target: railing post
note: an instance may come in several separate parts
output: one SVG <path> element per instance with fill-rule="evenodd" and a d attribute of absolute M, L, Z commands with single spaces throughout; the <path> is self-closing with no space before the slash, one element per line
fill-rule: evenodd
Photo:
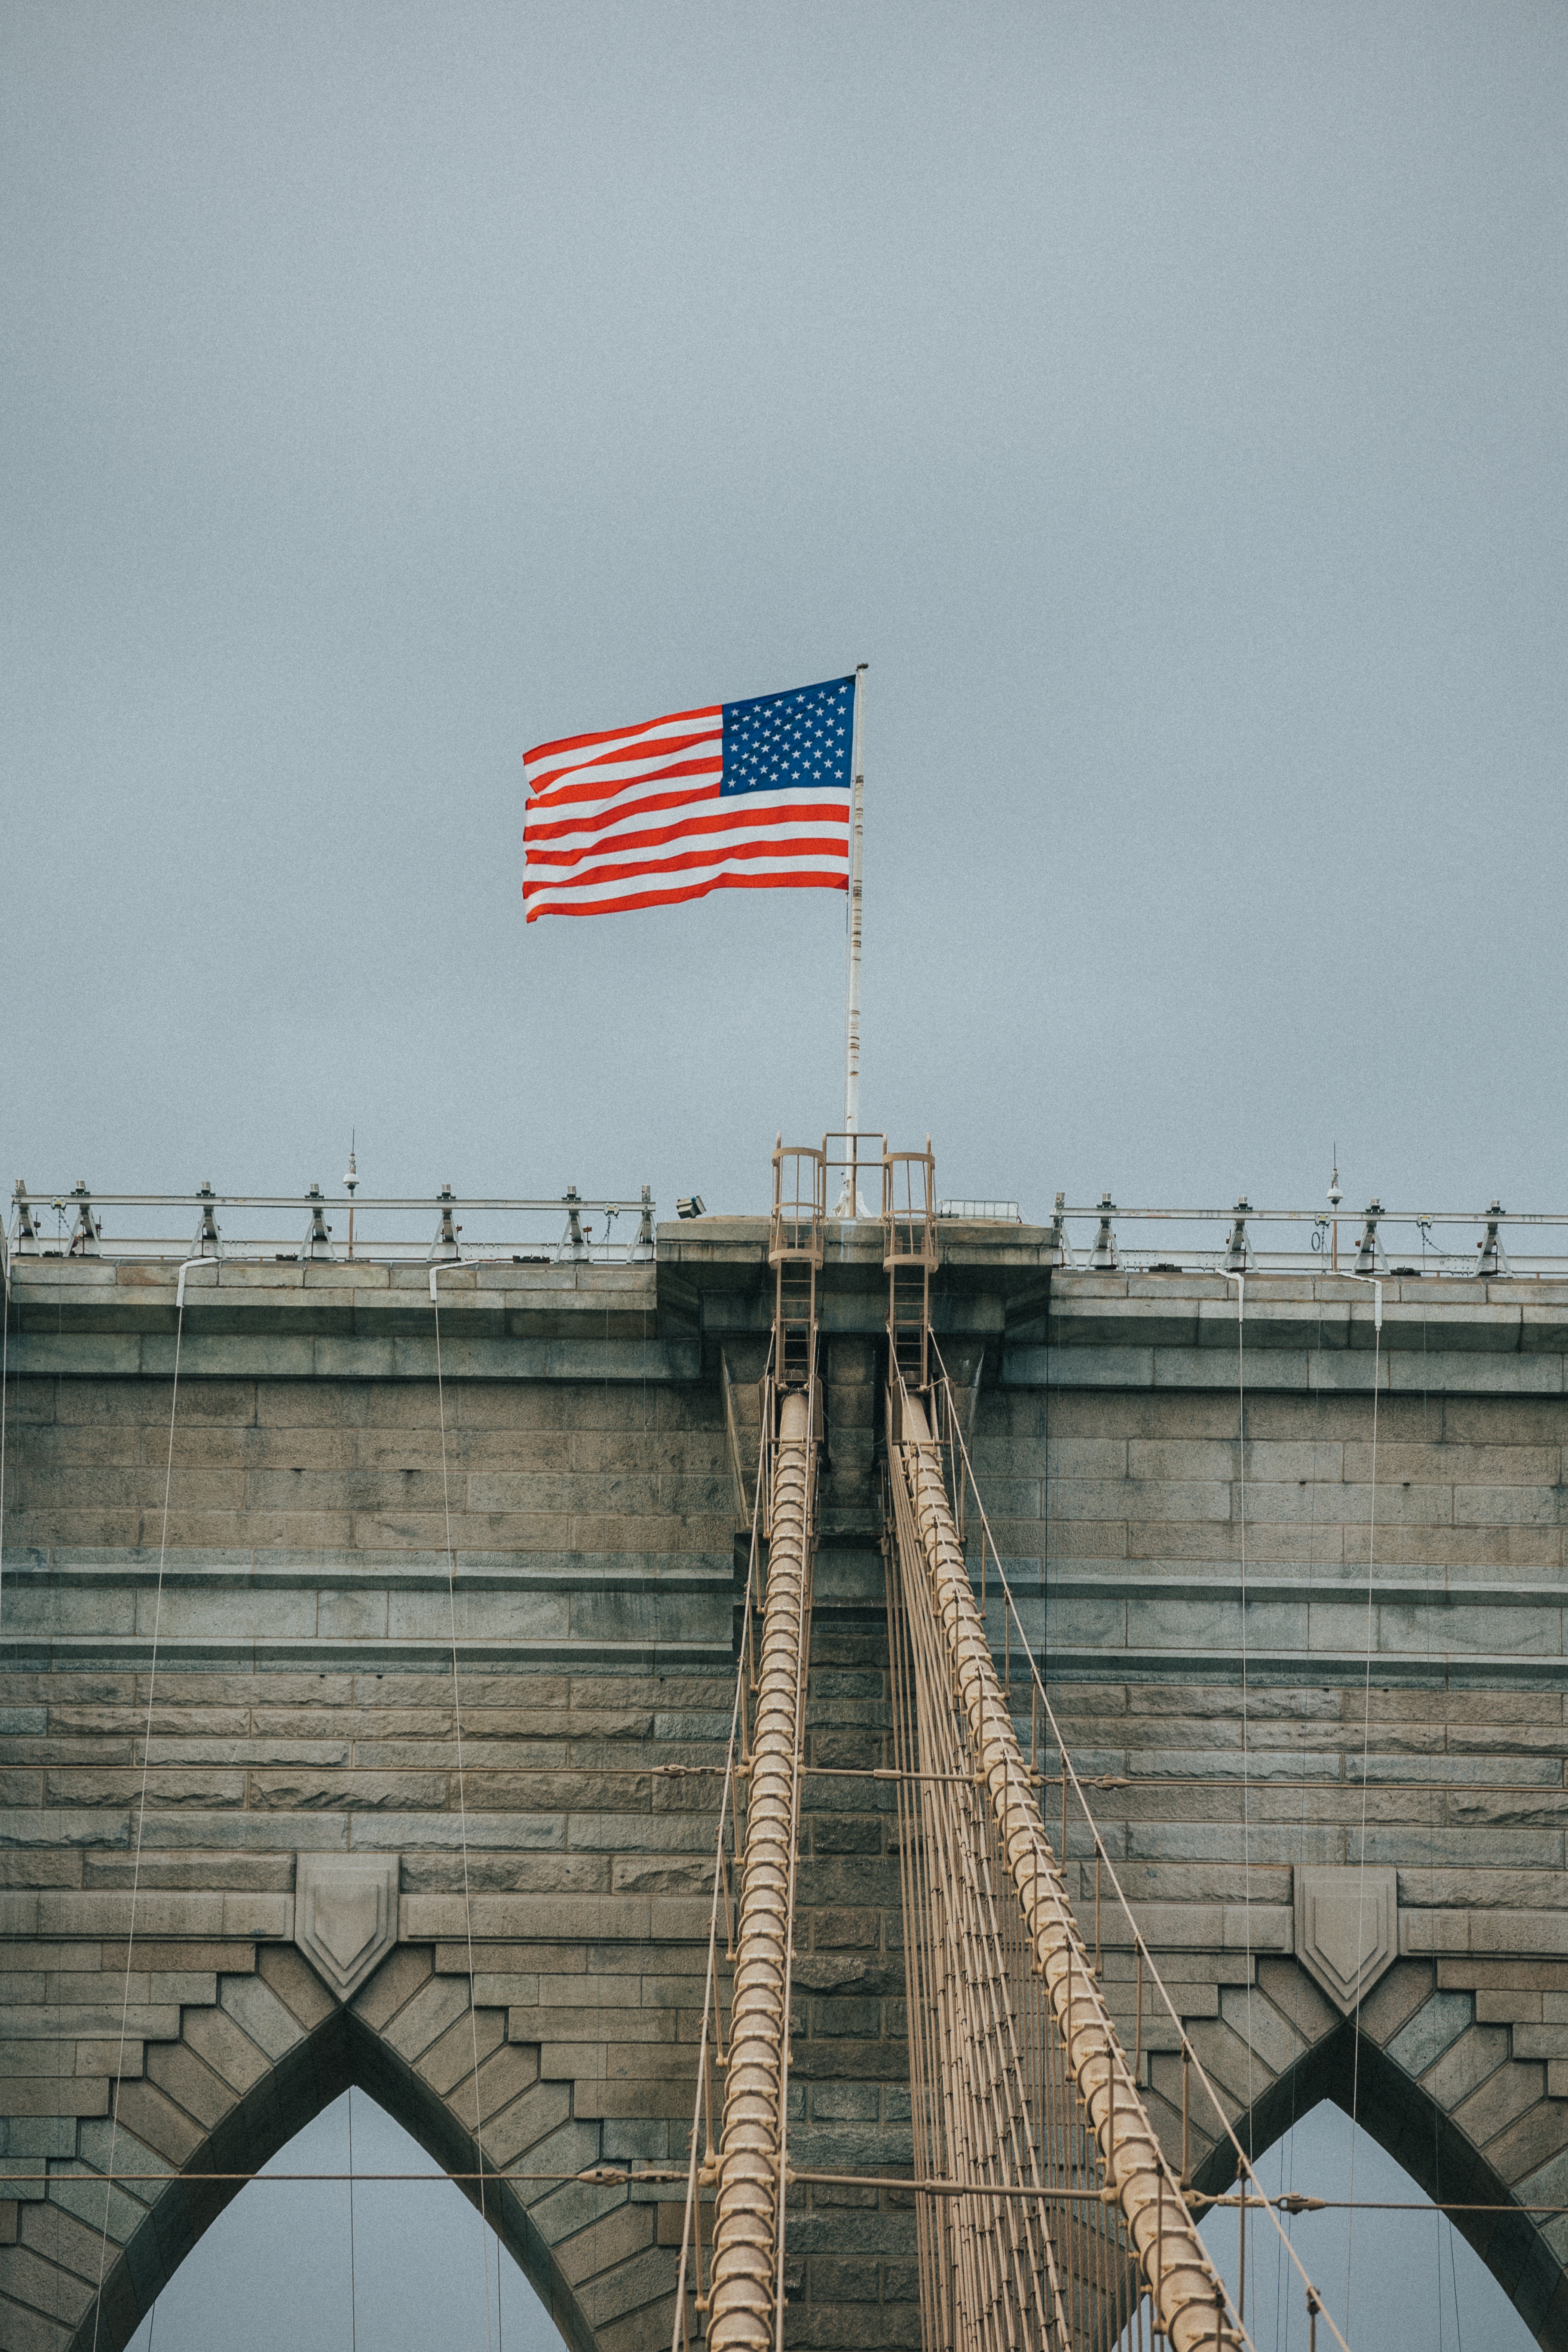
<path fill-rule="evenodd" d="M 324 1199 L 319 1183 L 313 1181 L 306 1197 L 310 1212 L 310 1220 L 301 1254 L 307 1260 L 324 1259 L 331 1260 L 333 1256 L 329 1230 L 324 1219 Z"/>

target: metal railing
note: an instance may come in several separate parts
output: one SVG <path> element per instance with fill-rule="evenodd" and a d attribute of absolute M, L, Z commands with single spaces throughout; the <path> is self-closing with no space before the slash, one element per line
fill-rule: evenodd
<path fill-rule="evenodd" d="M 1385 1209 L 1375 1196 L 1361 1212 L 1351 1212 L 1331 1199 L 1330 1209 L 1257 1208 L 1244 1196 L 1228 1208 L 1121 1207 L 1108 1192 L 1093 1205 L 1070 1205 L 1058 1192 L 1049 1223 L 1055 1263 L 1065 1270 L 1173 1273 L 1267 1271 L 1445 1277 L 1568 1276 L 1568 1251 L 1554 1253 L 1520 1246 L 1526 1238 L 1552 1232 L 1568 1236 L 1568 1213 L 1508 1211 L 1496 1200 L 1478 1212 Z M 1260 1246 L 1254 1228 L 1294 1227 L 1295 1247 Z M 1128 1231 L 1154 1226 L 1157 1238 L 1127 1243 Z"/>
<path fill-rule="evenodd" d="M 884 1133 L 847 1129 L 830 1132 L 824 1137 L 823 1153 L 829 1213 L 836 1221 L 878 1220 L 882 1162 L 887 1148 Z"/>
<path fill-rule="evenodd" d="M 17 1179 L 11 1202 L 7 1241 L 12 1281 L 33 1261 L 53 1258 L 176 1262 L 193 1255 L 253 1262 L 335 1261 L 421 1265 L 512 1256 L 520 1262 L 635 1263 L 653 1255 L 655 1204 L 647 1185 L 637 1199 L 580 1195 L 573 1184 L 560 1197 L 530 1199 L 456 1194 L 448 1184 L 430 1195 L 329 1200 L 317 1183 L 300 1195 L 257 1195 L 216 1191 L 207 1183 L 194 1192 L 147 1193 L 98 1192 L 85 1184 L 37 1193 Z M 279 1234 L 279 1212 L 292 1213 L 292 1230 Z M 462 1216 L 482 1221 L 465 1241 Z M 136 1230 L 121 1233 L 119 1211 Z"/>

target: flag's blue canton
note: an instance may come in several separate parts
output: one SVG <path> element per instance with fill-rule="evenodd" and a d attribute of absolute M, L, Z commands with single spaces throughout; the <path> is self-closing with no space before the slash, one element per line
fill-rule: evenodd
<path fill-rule="evenodd" d="M 851 784 L 854 677 L 850 676 L 795 690 L 722 705 L 722 795 L 795 787 L 847 791 Z"/>

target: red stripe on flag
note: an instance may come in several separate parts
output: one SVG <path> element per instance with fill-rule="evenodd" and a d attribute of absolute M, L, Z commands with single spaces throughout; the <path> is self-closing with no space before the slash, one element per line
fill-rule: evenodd
<path fill-rule="evenodd" d="M 531 794 L 526 809 L 552 810 L 584 802 L 613 801 L 619 796 L 682 778 L 712 779 L 711 783 L 698 783 L 680 797 L 690 799 L 719 796 L 722 761 L 717 758 L 677 761 L 648 770 L 641 775 L 619 780 L 606 775 L 590 776 L 569 786 Z"/>
<path fill-rule="evenodd" d="M 819 845 L 847 856 L 847 828 L 835 823 L 839 811 L 816 803 L 756 811 L 739 817 L 732 814 L 736 802 L 717 804 L 721 813 L 689 817 L 658 827 L 609 831 L 608 824 L 599 829 L 599 838 L 577 847 L 552 850 L 544 862 L 551 864 L 588 858 L 690 838 L 731 834 L 742 838 L 757 831 L 768 831 L 807 823 L 831 827 L 843 840 L 832 839 Z M 594 829 L 580 821 L 537 828 L 530 825 L 529 843 L 553 841 Z M 613 822 L 619 827 L 633 814 L 640 818 L 646 810 L 640 805 L 635 810 L 616 810 Z M 797 845 L 806 846 L 811 836 L 800 835 Z M 784 844 L 773 845 L 774 854 L 784 854 Z"/>
<path fill-rule="evenodd" d="M 603 858 L 585 872 L 559 877 L 552 870 L 550 879 L 537 886 L 547 890 L 556 888 L 576 890 L 600 883 L 647 877 L 651 873 L 677 873 L 694 867 L 712 866 L 726 858 L 765 859 L 776 860 L 799 854 L 805 861 L 837 856 L 838 845 L 830 840 L 807 838 L 784 851 L 775 843 L 741 841 L 693 850 L 689 855 L 616 864 Z"/>
<path fill-rule="evenodd" d="M 677 713 L 630 727 L 582 734 L 542 743 L 523 754 L 525 766 L 552 755 L 607 742 L 616 742 L 648 734 L 655 729 L 688 721 L 721 721 L 722 708 L 721 704 Z M 715 732 L 710 725 L 705 731 Z"/>
<path fill-rule="evenodd" d="M 531 922 L 545 915 L 579 916 L 631 910 L 692 900 L 724 887 L 776 888 L 816 887 L 847 891 L 847 875 L 804 870 L 779 875 L 720 875 L 704 883 L 681 888 L 630 893 L 606 901 L 535 905 L 527 910 L 526 920 Z"/>

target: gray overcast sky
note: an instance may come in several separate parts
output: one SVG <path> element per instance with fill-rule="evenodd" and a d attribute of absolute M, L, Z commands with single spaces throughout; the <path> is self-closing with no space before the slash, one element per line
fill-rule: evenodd
<path fill-rule="evenodd" d="M 374 2352 L 561 2352 L 559 2336 L 542 2305 L 509 2255 L 484 2278 L 478 2218 L 456 2187 L 362 2180 L 357 2190 L 351 2275 L 347 2189 L 313 2182 L 247 2188 L 192 2251 L 132 2340 L 129 2352 L 348 2352 L 362 2324 Z M 1290 2236 L 1335 2319 L 1358 2352 L 1438 2352 L 1468 2343 L 1487 2352 L 1530 2352 L 1533 2340 L 1467 2242 L 1431 2214 L 1360 2213 L 1353 2249 L 1342 2211 L 1300 2217 Z M 1293 2126 L 1262 2167 L 1266 2188 L 1342 2194 L 1350 2173 L 1350 2118 L 1325 2103 Z M 1271 2227 L 1250 2223 L 1248 2320 L 1258 2352 L 1302 2352 L 1307 2336 L 1300 2288 L 1288 2276 Z M 363 2092 L 354 2095 L 353 2164 L 361 2174 L 430 2170 L 429 2158 Z M 348 2168 L 348 2102 L 342 2097 L 307 2126 L 268 2169 L 279 2173 Z M 1416 2194 L 1407 2176 L 1363 2133 L 1354 2173 L 1359 2196 L 1401 2200 Z M 1235 2293 L 1237 2245 L 1236 2213 L 1216 2210 L 1204 2231 Z"/>
<path fill-rule="evenodd" d="M 1567 15 L 1559 5 L 47 5 L 0 10 L 5 369 L 4 1171 L 41 1186 L 335 1186 L 353 1124 L 368 1189 L 620 1189 L 760 1206 L 774 1129 L 809 1139 L 839 1120 L 845 903 L 837 894 L 725 894 L 684 908 L 523 926 L 521 751 L 537 739 L 870 665 L 865 1121 L 937 1146 L 942 1190 L 975 1193 L 1320 1199 L 1335 1137 L 1349 1198 L 1562 1206 L 1565 274 Z"/>

